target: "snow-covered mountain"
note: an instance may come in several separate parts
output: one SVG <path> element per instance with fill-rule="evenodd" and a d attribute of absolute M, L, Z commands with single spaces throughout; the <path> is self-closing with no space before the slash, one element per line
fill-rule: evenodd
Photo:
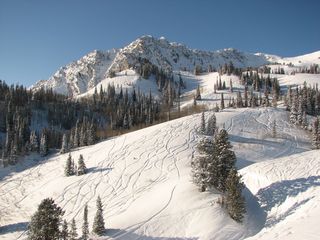
<path fill-rule="evenodd" d="M 136 71 L 140 68 L 142 62 L 147 62 L 166 72 L 179 71 L 187 71 L 192 72 L 196 66 L 201 66 L 202 70 L 207 70 L 211 65 L 214 69 L 231 62 L 237 67 L 255 67 L 273 63 L 284 64 L 292 63 L 296 66 L 301 66 L 313 64 L 320 64 L 320 51 L 300 56 L 288 58 L 284 58 L 274 55 L 259 53 L 254 54 L 242 52 L 232 48 L 215 51 L 204 51 L 191 49 L 182 44 L 171 42 L 162 37 L 158 39 L 151 36 L 142 36 L 123 48 L 106 51 L 96 50 L 86 55 L 79 60 L 71 63 L 61 68 L 51 77 L 47 80 L 41 80 L 30 88 L 36 90 L 43 88 L 47 89 L 52 88 L 55 92 L 67 95 L 73 97 L 84 94 L 93 89 L 102 81 L 108 79 L 107 82 L 110 82 L 110 77 L 111 73 L 116 73 L 112 82 L 117 83 L 117 73 L 123 72 L 130 69 Z M 137 79 L 135 75 L 133 80 Z"/>
<path fill-rule="evenodd" d="M 85 92 L 95 87 L 102 79 L 106 78 L 106 74 L 108 70 L 113 63 L 115 57 L 118 52 L 119 51 L 114 49 L 109 51 L 100 51 L 96 50 L 86 55 L 77 61 L 71 63 L 65 66 L 60 68 L 54 75 L 47 80 L 41 80 L 31 87 L 31 89 L 38 90 L 42 88 L 47 89 L 52 88 L 55 92 L 73 97 Z"/>
<path fill-rule="evenodd" d="M 196 50 L 191 49 L 181 44 L 175 43 L 171 43 L 164 38 L 157 39 L 150 36 L 144 36 L 139 38 L 127 46 L 121 49 L 108 51 L 100 51 L 96 50 L 88 54 L 77 61 L 71 63 L 61 68 L 51 77 L 47 80 L 41 80 L 30 88 L 36 90 L 43 88 L 47 89 L 52 88 L 55 92 L 67 95 L 73 97 L 87 92 L 109 76 L 111 71 L 117 73 L 129 69 L 137 69 L 142 61 L 147 61 L 152 64 L 165 71 L 176 71 L 180 70 L 193 71 L 196 65 L 200 65 L 203 69 L 207 69 L 210 65 L 216 68 L 226 63 L 232 62 L 236 67 L 257 66 L 269 63 L 268 59 L 262 54 L 254 54 L 246 53 L 233 49 L 226 49 L 213 52 Z"/>

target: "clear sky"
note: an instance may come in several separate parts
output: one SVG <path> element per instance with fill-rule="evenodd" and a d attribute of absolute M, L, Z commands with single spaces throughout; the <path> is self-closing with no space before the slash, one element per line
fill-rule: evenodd
<path fill-rule="evenodd" d="M 19 0 L 0 0 L 0 78 L 8 83 L 18 83 L 29 86 L 38 80 L 48 78 L 61 67 L 81 57 L 94 49 L 107 49 L 123 47 L 142 35 L 164 36 L 170 41 L 183 43 L 192 48 L 207 50 L 214 50 L 232 47 L 247 52 L 262 52 L 284 56 L 293 56 L 320 50 L 320 0 L 188 0 Z"/>

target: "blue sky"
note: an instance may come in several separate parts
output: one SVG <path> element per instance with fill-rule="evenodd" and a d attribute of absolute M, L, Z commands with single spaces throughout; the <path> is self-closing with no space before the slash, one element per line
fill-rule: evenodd
<path fill-rule="evenodd" d="M 211 0 L 89 0 L 0 0 L 0 78 L 8 83 L 18 83 L 29 86 L 38 80 L 50 77 L 58 68 L 78 59 L 94 49 L 107 49 L 123 47 L 140 36 L 148 34 L 157 37 L 165 36 L 169 41 L 181 42 L 192 48 L 207 50 L 215 50 L 231 47 L 250 52 L 263 52 L 285 56 L 292 56 L 320 50 L 320 0 L 223 0 L 219 1 Z"/>

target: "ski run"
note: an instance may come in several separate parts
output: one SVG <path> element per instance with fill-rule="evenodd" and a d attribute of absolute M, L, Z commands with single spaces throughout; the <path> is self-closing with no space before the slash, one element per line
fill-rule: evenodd
<path fill-rule="evenodd" d="M 82 153 L 88 169 L 87 175 L 64 177 L 64 167 L 68 154 L 53 154 L 42 160 L 32 155 L 17 165 L 0 170 L 0 210 L 2 214 L 0 221 L 0 239 L 27 239 L 27 225 L 41 200 L 51 196 L 65 212 L 64 218 L 68 221 L 74 218 L 79 229 L 82 223 L 84 205 L 88 203 L 90 230 L 95 210 L 95 202 L 98 195 L 102 198 L 107 234 L 100 239 L 144 239 L 149 240 L 176 239 L 316 239 L 318 235 L 317 218 L 320 214 L 319 181 L 320 166 L 319 151 L 310 151 L 310 137 L 307 132 L 290 124 L 288 120 L 288 113 L 280 108 L 226 109 L 216 114 L 218 127 L 227 129 L 237 158 L 237 164 L 246 187 L 244 191 L 247 205 L 247 213 L 243 224 L 235 223 L 217 202 L 219 192 L 200 192 L 192 182 L 190 164 L 196 150 L 196 145 L 199 139 L 200 114 L 192 115 L 112 138 L 92 146 L 75 149 L 70 153 L 75 160 Z M 278 133 L 276 138 L 272 138 L 271 133 L 273 119 L 277 120 Z M 212 113 L 207 111 L 206 118 Z"/>

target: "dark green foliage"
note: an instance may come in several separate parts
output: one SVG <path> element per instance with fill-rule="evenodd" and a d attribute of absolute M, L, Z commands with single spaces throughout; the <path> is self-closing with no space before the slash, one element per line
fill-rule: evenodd
<path fill-rule="evenodd" d="M 216 123 L 216 117 L 214 113 L 209 117 L 209 118 L 207 122 L 206 133 L 207 135 L 214 136 L 216 132 L 217 128 Z"/>
<path fill-rule="evenodd" d="M 232 147 L 229 141 L 227 131 L 223 128 L 216 137 L 214 143 L 216 148 L 217 164 L 218 172 L 219 174 L 218 179 L 218 183 L 216 187 L 219 190 L 224 192 L 225 190 L 225 182 L 230 170 L 235 166 L 236 158 L 235 154 L 234 153 L 231 149 Z"/>
<path fill-rule="evenodd" d="M 83 156 L 81 153 L 78 160 L 78 162 L 77 175 L 82 175 L 86 174 L 87 170 L 86 166 L 84 162 Z"/>
<path fill-rule="evenodd" d="M 244 215 L 246 211 L 245 204 L 245 200 L 243 196 L 242 195 L 242 191 L 244 187 L 242 183 L 241 182 L 241 177 L 237 172 L 237 170 L 233 168 L 229 172 L 228 176 L 226 180 L 226 204 L 227 210 L 231 218 L 238 222 L 242 222 Z"/>
<path fill-rule="evenodd" d="M 66 134 L 63 134 L 62 143 L 60 151 L 61 154 L 63 154 L 69 151 L 68 146 L 68 142 Z"/>
<path fill-rule="evenodd" d="M 92 232 L 93 230 L 93 233 L 99 236 L 103 235 L 104 231 L 105 233 L 105 228 L 103 214 L 103 208 L 100 196 L 98 196 L 96 204 L 97 209 L 96 214 L 94 218 L 93 227 Z"/>
<path fill-rule="evenodd" d="M 71 224 L 69 235 L 69 240 L 76 240 L 78 236 L 76 224 L 74 219 L 73 217 Z"/>
<path fill-rule="evenodd" d="M 33 240 L 58 240 L 61 234 L 59 229 L 62 219 L 64 213 L 60 207 L 56 205 L 52 199 L 48 198 L 43 200 L 40 204 L 36 213 L 32 217 L 30 223 L 28 227 L 28 239 Z"/>
<path fill-rule="evenodd" d="M 70 152 L 69 154 L 66 162 L 65 171 L 65 176 L 71 176 L 75 174 L 74 163 L 72 159 Z"/>
<path fill-rule="evenodd" d="M 206 125 L 205 118 L 205 114 L 203 111 L 201 115 L 200 131 L 201 134 L 205 134 L 206 132 Z"/>
<path fill-rule="evenodd" d="M 62 240 L 68 240 L 69 238 L 69 234 L 67 221 L 65 220 L 64 219 L 62 226 L 62 228 L 60 238 Z"/>
<path fill-rule="evenodd" d="M 89 230 L 88 215 L 88 208 L 86 203 L 84 210 L 83 222 L 82 231 L 82 240 L 88 240 L 89 236 Z"/>
<path fill-rule="evenodd" d="M 40 155 L 43 157 L 47 155 L 49 150 L 48 143 L 47 135 L 45 131 L 43 131 L 41 135 L 40 144 Z"/>
<path fill-rule="evenodd" d="M 312 144 L 315 149 L 320 149 L 320 126 L 319 121 L 320 123 L 319 117 L 317 117 L 314 122 L 313 124 L 312 133 Z"/>

